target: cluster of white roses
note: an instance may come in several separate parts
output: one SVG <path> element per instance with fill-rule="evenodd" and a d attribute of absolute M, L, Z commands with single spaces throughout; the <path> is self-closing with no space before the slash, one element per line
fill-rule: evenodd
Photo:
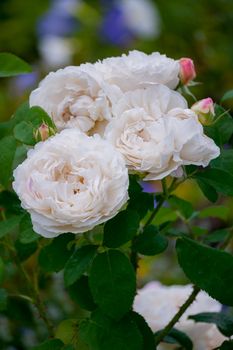
<path fill-rule="evenodd" d="M 156 180 L 161 179 L 177 170 L 180 166 L 191 164 L 207 166 L 211 159 L 216 158 L 219 154 L 219 149 L 212 140 L 205 135 L 197 114 L 188 107 L 186 100 L 175 90 L 180 80 L 185 84 L 196 75 L 190 59 L 176 61 L 158 53 L 146 54 L 137 51 L 133 51 L 120 57 L 108 58 L 94 64 L 83 64 L 77 67 L 72 66 L 50 73 L 30 95 L 30 106 L 40 106 L 51 116 L 59 132 L 44 142 L 38 143 L 34 149 L 29 151 L 27 159 L 15 170 L 14 188 L 22 202 L 23 207 L 30 212 L 35 231 L 46 237 L 53 237 L 65 232 L 77 233 L 86 231 L 114 216 L 128 199 L 128 171 L 142 173 L 144 180 Z M 207 110 L 209 105 L 205 103 Z"/>
<path fill-rule="evenodd" d="M 190 295 L 192 292 L 192 285 L 181 286 L 183 285 L 166 286 L 162 285 L 158 282 L 151 282 L 138 291 L 134 301 L 134 310 L 143 316 L 151 328 L 155 332 L 164 328 L 177 312 Z M 187 317 L 189 316 L 204 312 L 221 312 L 221 304 L 217 301 L 208 296 L 205 292 L 201 291 L 198 295 L 193 303 L 182 316 L 179 321 L 174 327 L 188 335 L 193 342 L 194 350 L 211 350 L 219 347 L 225 339 L 214 324 L 202 323 L 193 323 L 195 322 Z M 159 350 L 169 350 L 176 349 L 177 345 L 161 343 L 157 348 Z"/>

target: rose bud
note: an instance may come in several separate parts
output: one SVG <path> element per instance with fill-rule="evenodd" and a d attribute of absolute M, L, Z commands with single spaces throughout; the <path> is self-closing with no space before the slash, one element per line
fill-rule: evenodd
<path fill-rule="evenodd" d="M 207 98 L 206 98 L 196 102 L 191 108 L 197 115 L 201 124 L 206 125 L 204 126 L 210 125 L 213 123 L 214 117 L 215 116 L 214 105 L 213 100 L 209 97 Z"/>
<path fill-rule="evenodd" d="M 51 136 L 55 134 L 55 131 L 45 123 L 42 123 L 38 129 L 34 132 L 34 136 L 37 142 L 41 141 L 45 141 L 47 139 Z"/>
<path fill-rule="evenodd" d="M 188 58 L 182 58 L 179 60 L 180 66 L 179 76 L 182 84 L 185 85 L 186 85 L 191 81 L 195 79 L 196 75 L 195 67 L 192 59 Z"/>

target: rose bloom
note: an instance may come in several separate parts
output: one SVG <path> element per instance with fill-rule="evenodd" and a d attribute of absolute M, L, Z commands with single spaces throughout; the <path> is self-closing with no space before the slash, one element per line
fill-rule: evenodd
<path fill-rule="evenodd" d="M 113 104 L 112 109 L 114 117 L 109 123 L 105 131 L 105 136 L 117 149 L 124 157 L 128 168 L 133 172 L 141 172 L 146 176 L 143 180 L 157 180 L 161 179 L 177 170 L 180 166 L 192 164 L 205 167 L 209 164 L 210 160 L 216 158 L 219 154 L 219 149 L 215 144 L 213 140 L 204 135 L 202 126 L 199 122 L 196 114 L 187 108 L 187 104 L 183 97 L 179 94 L 162 85 L 155 85 L 149 88 L 127 92 L 116 104 Z"/>
<path fill-rule="evenodd" d="M 192 291 L 192 285 L 180 286 L 176 285 L 168 287 L 156 282 L 150 282 L 145 287 L 138 291 L 134 301 L 134 310 L 143 316 L 154 333 L 164 328 L 178 311 L 180 307 L 188 298 Z M 183 315 L 175 326 L 179 330 L 187 334 L 193 342 L 194 350 L 211 350 L 220 346 L 225 339 L 214 324 L 200 323 L 196 323 L 192 320 L 187 319 L 189 315 L 194 315 L 203 312 L 221 312 L 221 304 L 207 295 L 205 292 L 201 291 L 197 296 L 196 299 Z M 158 350 L 163 350 L 176 349 L 177 345 L 161 343 L 158 347 Z"/>
<path fill-rule="evenodd" d="M 115 216 L 128 199 L 128 173 L 122 156 L 106 141 L 96 135 L 89 137 L 75 129 L 67 129 L 43 142 L 38 143 L 35 148 L 29 151 L 26 160 L 15 169 L 13 187 L 21 201 L 22 207 L 30 212 L 34 230 L 45 237 L 54 237 L 66 232 L 78 233 L 87 231 Z"/>
<path fill-rule="evenodd" d="M 176 87 L 179 81 L 179 62 L 157 52 L 148 55 L 135 49 L 134 51 L 130 51 L 128 55 L 123 54 L 123 56 L 107 58 L 102 61 L 96 63 L 95 66 L 96 70 L 102 75 L 104 80 L 111 84 L 114 84 L 120 87 L 122 91 L 132 90 L 136 88 L 142 88 L 156 83 L 163 84 L 173 89 Z"/>
<path fill-rule="evenodd" d="M 77 67 L 70 66 L 48 74 L 41 82 L 38 88 L 33 91 L 30 96 L 30 106 L 39 106 L 43 108 L 53 120 L 59 131 L 66 128 L 77 128 L 83 132 L 93 134 L 95 130 L 111 118 L 111 113 L 108 99 L 106 93 L 107 86 L 106 86 L 92 64 L 88 64 Z"/>

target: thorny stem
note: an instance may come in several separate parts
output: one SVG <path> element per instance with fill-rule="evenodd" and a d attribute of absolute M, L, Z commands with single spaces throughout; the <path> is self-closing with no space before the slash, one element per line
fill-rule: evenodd
<path fill-rule="evenodd" d="M 193 302 L 200 291 L 200 288 L 194 285 L 192 293 L 182 306 L 181 306 L 179 310 L 167 325 L 158 335 L 155 340 L 155 344 L 156 346 L 164 339 L 166 335 L 168 335 L 170 331 L 184 313 Z"/>

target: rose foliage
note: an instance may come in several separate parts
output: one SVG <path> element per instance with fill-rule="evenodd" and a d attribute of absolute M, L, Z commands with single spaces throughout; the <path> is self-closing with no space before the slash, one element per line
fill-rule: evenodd
<path fill-rule="evenodd" d="M 22 104 L 10 119 L 0 125 L 0 282 L 0 309 L 5 318 L 12 322 L 12 313 L 26 306 L 32 316 L 31 324 L 39 323 L 43 330 L 34 349 L 81 350 L 101 350 L 208 349 L 230 349 L 232 345 L 230 338 L 233 334 L 233 318 L 222 311 L 222 305 L 233 306 L 233 257 L 230 250 L 233 227 L 224 219 L 221 229 L 215 232 L 206 230 L 202 224 L 209 216 L 225 218 L 224 197 L 233 196 L 233 152 L 229 143 L 233 133 L 233 120 L 231 114 L 220 104 L 214 103 L 209 96 L 200 101 L 192 101 L 194 80 L 197 74 L 193 61 L 188 58 L 174 60 L 156 52 L 148 55 L 138 51 L 132 51 L 125 55 L 105 59 L 92 64 L 88 63 L 64 68 L 48 74 L 31 94 L 28 102 Z M 137 291 L 137 274 L 139 262 L 146 256 L 155 256 L 166 251 L 168 247 L 176 246 L 177 262 L 191 284 L 184 286 L 164 286 L 155 280 Z M 66 315 L 59 325 L 47 307 L 49 301 L 44 298 L 43 287 L 45 280 L 53 278 L 60 270 L 64 278 L 65 298 L 70 298 L 78 306 L 79 314 L 72 318 Z M 177 196 L 174 191 L 187 180 L 196 185 L 211 204 L 199 212 L 187 201 Z M 0 76 L 6 77 L 29 72 L 31 67 L 14 55 L 3 53 L 1 59 Z M 147 193 L 142 190 L 147 181 L 156 181 L 154 193 Z M 158 223 L 157 217 L 166 209 L 171 215 Z M 15 273 L 23 282 L 13 286 L 10 282 Z"/>

